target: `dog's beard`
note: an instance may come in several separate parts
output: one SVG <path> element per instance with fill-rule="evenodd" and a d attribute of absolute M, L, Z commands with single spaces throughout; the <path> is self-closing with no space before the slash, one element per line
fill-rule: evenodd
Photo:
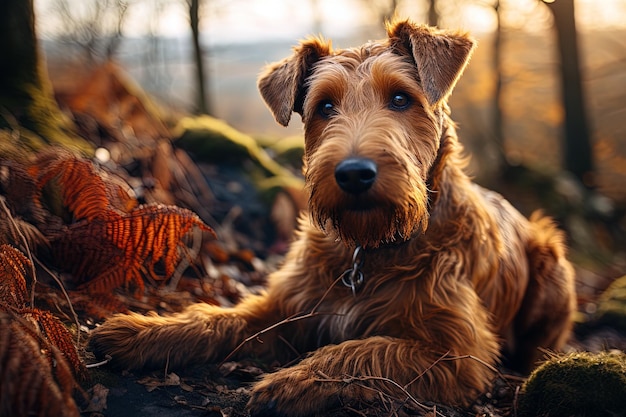
<path fill-rule="evenodd" d="M 315 190 L 312 190 L 310 204 L 311 216 L 323 231 L 348 245 L 359 245 L 369 248 L 374 248 L 384 244 L 405 241 L 426 230 L 428 223 L 428 213 L 425 195 L 417 191 L 400 203 L 386 200 L 382 201 L 374 201 L 373 199 L 349 197 L 340 198 L 332 204 L 316 204 Z"/>

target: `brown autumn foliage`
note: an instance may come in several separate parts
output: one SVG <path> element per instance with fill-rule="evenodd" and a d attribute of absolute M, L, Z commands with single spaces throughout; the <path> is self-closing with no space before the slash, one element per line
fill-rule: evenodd
<path fill-rule="evenodd" d="M 136 294 L 143 293 L 145 278 L 152 283 L 163 284 L 180 273 L 195 260 L 203 234 L 214 238 L 214 232 L 193 212 L 183 208 L 158 204 L 140 205 L 125 181 L 88 160 L 61 149 L 53 148 L 36 155 L 33 159 L 0 160 L 0 190 L 4 219 L 0 224 L 0 395 L 0 415 L 79 416 L 79 410 L 74 399 L 77 383 L 85 374 L 85 368 L 77 352 L 76 342 L 66 327 L 52 312 L 34 307 L 34 289 L 46 293 L 50 289 L 36 279 L 37 271 L 48 270 L 45 264 L 70 273 L 59 285 L 70 287 L 69 298 L 89 314 L 101 317 L 124 307 L 111 296 L 114 290 L 123 286 L 134 286 Z M 36 262 L 41 268 L 36 270 L 24 252 L 32 252 L 42 259 Z"/>
<path fill-rule="evenodd" d="M 35 226 L 49 246 L 40 248 L 50 260 L 50 264 L 71 274 L 66 283 L 73 287 L 72 295 L 79 299 L 84 299 L 81 293 L 92 296 L 90 304 L 106 304 L 115 310 L 109 299 L 112 291 L 123 286 L 133 286 L 137 295 L 142 295 L 146 276 L 154 283 L 165 284 L 192 263 L 199 249 L 192 250 L 204 236 L 215 237 L 213 230 L 191 211 L 182 207 L 154 203 L 140 205 L 129 185 L 119 177 L 88 160 L 61 149 L 54 148 L 38 155 L 32 163 L 21 164 L 14 161 L 2 161 L 8 174 L 2 187 L 12 192 L 6 194 L 7 205 L 20 222 Z"/>
<path fill-rule="evenodd" d="M 55 182 L 63 204 L 71 216 L 71 223 L 47 231 L 55 264 L 72 274 L 74 284 L 79 284 L 78 289 L 85 290 L 91 294 L 105 294 L 124 285 L 134 284 L 140 294 L 144 289 L 142 269 L 156 282 L 167 282 L 174 274 L 177 267 L 188 253 L 183 239 L 195 227 L 215 238 L 214 232 L 195 213 L 183 208 L 158 204 L 139 205 L 129 186 L 120 179 L 95 166 L 94 162 L 57 150 L 52 157 L 46 154 L 39 158 L 29 169 L 35 178 L 39 189 L 43 192 L 51 182 Z M 154 268 L 161 262 L 163 267 L 163 276 L 158 276 Z"/>
<path fill-rule="evenodd" d="M 60 320 L 47 311 L 28 307 L 26 277 L 30 262 L 19 250 L 7 244 L 1 244 L 0 249 L 0 384 L 0 415 L 17 416 L 37 415 L 42 417 L 63 416 L 79 416 L 79 411 L 73 398 L 73 394 L 76 387 L 75 376 L 83 376 L 84 366 L 78 355 L 71 335 Z"/>

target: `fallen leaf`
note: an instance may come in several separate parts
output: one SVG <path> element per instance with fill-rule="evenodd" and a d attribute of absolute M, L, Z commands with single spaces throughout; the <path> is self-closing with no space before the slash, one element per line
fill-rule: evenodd
<path fill-rule="evenodd" d="M 147 391 L 150 392 L 154 391 L 157 388 L 163 386 L 181 386 L 181 379 L 177 374 L 173 373 L 168 374 L 165 379 L 155 378 L 156 377 L 147 376 L 137 380 L 137 383 L 141 384 L 145 386 Z"/>
<path fill-rule="evenodd" d="M 89 391 L 91 395 L 89 403 L 84 411 L 85 412 L 101 412 L 107 409 L 107 400 L 109 389 L 103 385 L 98 383 L 92 387 Z"/>
<path fill-rule="evenodd" d="M 181 381 L 180 386 L 182 390 L 189 392 L 193 392 L 194 390 L 195 389 L 191 386 Z"/>

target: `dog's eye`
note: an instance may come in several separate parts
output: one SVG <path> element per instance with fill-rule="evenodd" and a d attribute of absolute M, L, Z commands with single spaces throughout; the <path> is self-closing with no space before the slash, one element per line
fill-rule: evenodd
<path fill-rule="evenodd" d="M 322 117 L 327 118 L 329 118 L 334 115 L 336 111 L 335 108 L 334 104 L 329 100 L 323 100 L 318 106 L 318 111 Z"/>
<path fill-rule="evenodd" d="M 403 110 L 407 109 L 410 105 L 410 103 L 411 103 L 409 98 L 406 94 L 402 93 L 395 93 L 392 97 L 389 106 L 392 110 Z"/>

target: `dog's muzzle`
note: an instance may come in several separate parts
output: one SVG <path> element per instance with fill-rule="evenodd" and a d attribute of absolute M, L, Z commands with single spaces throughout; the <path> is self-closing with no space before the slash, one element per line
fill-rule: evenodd
<path fill-rule="evenodd" d="M 347 158 L 339 163 L 335 168 L 335 178 L 337 183 L 343 191 L 352 194 L 359 194 L 368 190 L 373 185 L 376 180 L 377 174 L 377 166 L 374 161 L 366 158 Z"/>

